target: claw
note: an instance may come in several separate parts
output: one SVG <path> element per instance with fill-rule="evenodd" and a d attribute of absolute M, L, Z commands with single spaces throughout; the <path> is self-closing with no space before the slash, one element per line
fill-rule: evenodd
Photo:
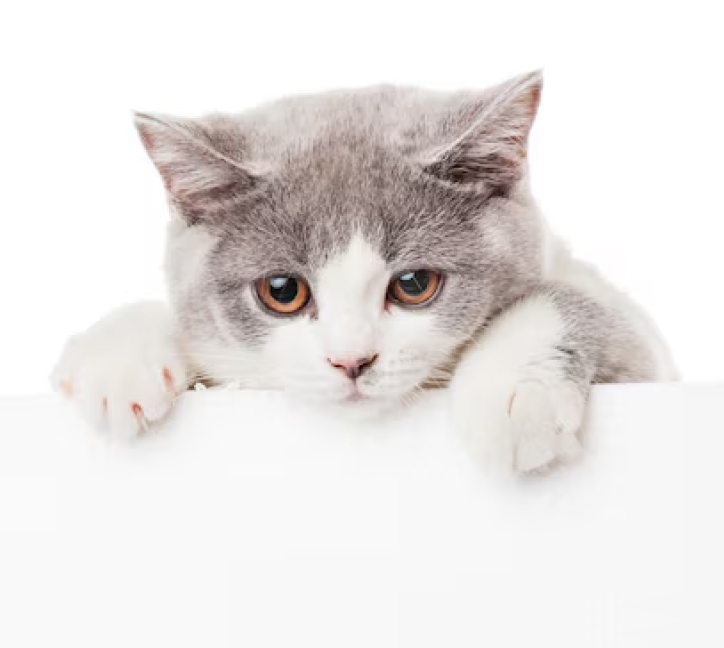
<path fill-rule="evenodd" d="M 131 405 L 131 409 L 138 422 L 140 427 L 144 433 L 148 433 L 148 424 L 142 407 L 138 403 L 134 403 Z"/>
<path fill-rule="evenodd" d="M 60 380 L 58 384 L 59 389 L 64 396 L 69 399 L 73 397 L 73 386 L 71 380 Z"/>
<path fill-rule="evenodd" d="M 168 368 L 164 367 L 163 370 L 162 375 L 165 387 L 168 393 L 172 396 L 175 392 L 173 376 Z"/>

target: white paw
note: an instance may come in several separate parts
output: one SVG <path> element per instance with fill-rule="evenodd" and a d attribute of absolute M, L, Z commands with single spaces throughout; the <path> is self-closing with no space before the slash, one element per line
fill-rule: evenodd
<path fill-rule="evenodd" d="M 453 391 L 453 414 L 455 427 L 465 438 L 477 456 L 487 463 L 508 470 L 527 472 L 542 468 L 559 459 L 570 459 L 580 452 L 580 444 L 576 436 L 581 426 L 585 409 L 585 398 L 574 384 L 563 381 L 545 384 L 536 380 L 523 380 L 512 387 L 484 389 L 471 390 L 459 388 Z"/>
<path fill-rule="evenodd" d="M 69 340 L 51 376 L 51 382 L 56 389 L 73 402 L 82 416 L 95 427 L 109 429 L 115 437 L 132 437 L 167 415 L 177 395 L 186 388 L 187 370 L 175 331 L 172 315 L 165 304 L 151 302 L 131 305 L 115 311 L 98 322 L 85 332 Z"/>
<path fill-rule="evenodd" d="M 468 350 L 457 367 L 451 385 L 454 426 L 469 442 L 475 454 L 486 462 L 503 469 L 524 472 L 539 469 L 559 459 L 569 458 L 581 449 L 576 435 L 583 421 L 588 385 L 578 385 L 566 379 L 568 357 L 558 349 L 565 339 L 567 325 L 558 311 L 544 293 L 519 302 L 492 322 L 479 341 Z"/>

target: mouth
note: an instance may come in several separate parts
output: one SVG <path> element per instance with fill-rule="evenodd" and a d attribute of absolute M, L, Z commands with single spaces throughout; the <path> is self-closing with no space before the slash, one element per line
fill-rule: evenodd
<path fill-rule="evenodd" d="M 361 393 L 357 387 L 354 387 L 353 390 L 344 400 L 345 403 L 359 403 L 370 398 Z"/>

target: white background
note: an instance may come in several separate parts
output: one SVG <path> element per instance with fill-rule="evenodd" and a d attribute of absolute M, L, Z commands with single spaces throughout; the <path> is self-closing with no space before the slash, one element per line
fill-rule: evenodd
<path fill-rule="evenodd" d="M 466 2 L 217 2 L 52 2 L 5 2 L 0 13 L 0 64 L 2 68 L 1 140 L 0 321 L 0 393 L 46 391 L 46 377 L 65 338 L 120 303 L 162 294 L 161 254 L 166 214 L 161 186 L 131 127 L 130 108 L 195 115 L 210 110 L 237 110 L 283 94 L 384 82 L 419 84 L 437 88 L 482 87 L 536 67 L 545 68 L 546 88 L 532 143 L 532 170 L 535 190 L 554 227 L 570 240 L 575 251 L 595 262 L 650 309 L 667 335 L 687 380 L 721 379 L 724 354 L 724 308 L 722 302 L 724 207 L 721 154 L 724 141 L 723 43 L 718 2 Z"/>

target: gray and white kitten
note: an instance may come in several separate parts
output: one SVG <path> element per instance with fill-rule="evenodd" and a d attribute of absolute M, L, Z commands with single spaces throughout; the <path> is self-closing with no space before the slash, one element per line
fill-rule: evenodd
<path fill-rule="evenodd" d="M 86 419 L 129 435 L 164 417 L 177 394 L 198 380 L 251 388 L 279 388 L 354 412 L 376 412 L 398 405 L 422 389 L 449 384 L 454 424 L 480 455 L 512 469 L 528 471 L 574 454 L 590 386 L 595 383 L 675 380 L 676 371 L 654 324 L 627 296 L 607 283 L 593 268 L 573 258 L 547 228 L 530 193 L 526 155 L 528 136 L 538 107 L 543 77 L 536 72 L 480 92 L 443 93 L 388 86 L 290 98 L 238 115 L 217 115 L 190 119 L 138 113 L 136 123 L 142 141 L 166 186 L 171 211 L 166 262 L 170 304 L 146 303 L 121 308 L 69 342 L 53 375 L 54 385 L 77 403 Z"/>

